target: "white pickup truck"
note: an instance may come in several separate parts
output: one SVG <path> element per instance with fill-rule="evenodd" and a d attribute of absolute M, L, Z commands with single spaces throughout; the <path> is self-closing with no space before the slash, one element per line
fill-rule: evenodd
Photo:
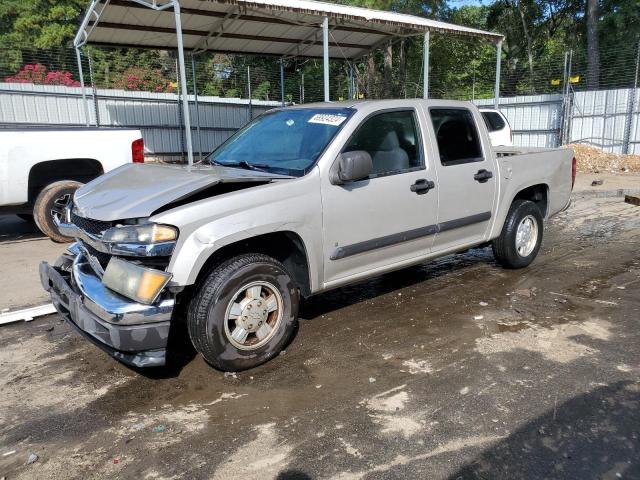
<path fill-rule="evenodd" d="M 129 129 L 56 128 L 52 129 L 0 129 L 0 214 L 15 214 L 28 221 L 34 220 L 41 231 L 55 241 L 63 242 L 72 240 L 59 232 L 55 220 L 63 211 L 64 207 L 77 188 L 105 173 L 127 163 L 144 163 L 144 144 L 139 130 Z"/>
<path fill-rule="evenodd" d="M 95 180 L 77 190 L 62 219 L 61 230 L 79 241 L 53 266 L 43 262 L 40 268 L 41 281 L 59 312 L 79 331 L 121 361 L 138 366 L 157 366 L 165 364 L 169 339 L 181 322 L 186 323 L 193 344 L 210 364 L 225 371 L 251 368 L 277 355 L 295 332 L 300 299 L 433 258 L 491 243 L 497 262 L 508 268 L 524 268 L 534 260 L 542 243 L 544 220 L 568 206 L 576 171 L 571 149 L 541 149 L 493 148 L 479 110 L 470 103 L 432 100 L 383 100 L 317 104 L 274 110 L 255 119 L 212 153 L 207 163 L 190 170 L 159 165 L 126 165 Z"/>

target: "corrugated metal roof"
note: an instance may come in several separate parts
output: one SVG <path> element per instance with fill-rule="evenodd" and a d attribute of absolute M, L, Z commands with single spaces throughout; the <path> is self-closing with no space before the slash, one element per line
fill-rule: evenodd
<path fill-rule="evenodd" d="M 305 0 L 180 0 L 184 46 L 187 50 L 209 50 L 219 52 L 287 56 L 322 57 L 322 32 L 320 26 L 323 17 L 329 17 L 330 33 L 330 56 L 336 58 L 357 58 L 391 37 L 416 35 L 428 31 L 485 38 L 494 41 L 501 40 L 503 35 L 404 14 Z M 159 11 L 144 5 L 145 0 L 103 0 L 93 2 L 86 15 L 87 21 L 76 38 L 76 46 L 86 43 L 157 48 L 176 48 L 175 19 L 171 8 Z M 173 2 L 155 2 L 158 8 Z"/>

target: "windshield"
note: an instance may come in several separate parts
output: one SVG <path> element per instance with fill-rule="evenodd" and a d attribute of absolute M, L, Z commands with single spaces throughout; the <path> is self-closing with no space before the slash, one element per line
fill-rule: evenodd
<path fill-rule="evenodd" d="M 260 116 L 232 136 L 209 156 L 211 162 L 220 165 L 260 170 L 295 176 L 304 175 L 315 163 L 318 158 L 354 110 L 349 108 L 301 109 L 296 108 L 274 111 Z"/>

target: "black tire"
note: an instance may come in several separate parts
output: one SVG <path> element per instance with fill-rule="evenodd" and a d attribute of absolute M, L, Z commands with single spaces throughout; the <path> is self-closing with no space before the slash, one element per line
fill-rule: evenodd
<path fill-rule="evenodd" d="M 34 216 L 31 214 L 16 214 L 18 218 L 19 217 L 22 220 L 29 223 L 33 223 L 34 221 Z"/>
<path fill-rule="evenodd" d="M 542 243 L 543 235 L 543 217 L 538 206 L 533 202 L 526 200 L 515 200 L 511 206 L 504 223 L 500 236 L 492 242 L 492 247 L 495 259 L 505 268 L 516 269 L 525 267 L 532 263 L 539 251 Z M 532 250 L 525 256 L 518 252 L 516 241 L 517 228 L 526 217 L 533 219 L 537 227 L 536 242 Z"/>
<path fill-rule="evenodd" d="M 187 318 L 189 335 L 195 348 L 211 366 L 224 371 L 239 371 L 255 367 L 266 362 L 280 353 L 296 330 L 299 299 L 299 290 L 284 266 L 279 261 L 262 254 L 243 254 L 228 260 L 214 269 L 198 287 L 196 294 L 190 303 Z M 228 331 L 232 333 L 227 318 L 227 308 L 237 300 L 236 294 L 245 286 L 253 282 L 267 282 L 277 290 L 281 299 L 278 318 L 266 343 L 248 350 L 239 349 L 229 337 Z M 250 333 L 253 339 L 258 340 L 258 333 Z M 229 327 L 225 331 L 225 323 Z"/>
<path fill-rule="evenodd" d="M 48 185 L 40 192 L 35 201 L 34 206 L 34 219 L 39 230 L 55 242 L 62 243 L 73 242 L 73 238 L 62 235 L 59 231 L 54 221 L 54 215 L 61 215 L 66 201 L 73 196 L 74 193 L 83 183 L 67 180 L 63 180 Z"/>

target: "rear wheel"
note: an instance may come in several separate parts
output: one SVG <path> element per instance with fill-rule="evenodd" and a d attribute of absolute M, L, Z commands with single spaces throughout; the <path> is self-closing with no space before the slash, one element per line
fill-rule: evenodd
<path fill-rule="evenodd" d="M 543 235 L 543 218 L 539 208 L 535 203 L 527 200 L 515 200 L 511 206 L 499 238 L 494 240 L 492 245 L 495 258 L 503 267 L 515 269 L 526 267 L 535 259 L 541 246 Z"/>
<path fill-rule="evenodd" d="M 260 254 L 244 254 L 226 261 L 211 272 L 200 287 L 189 307 L 188 318 L 189 335 L 195 347 L 213 367 L 226 371 L 240 371 L 257 366 L 276 356 L 288 342 L 296 328 L 299 297 L 298 289 L 283 265 L 271 257 Z"/>
<path fill-rule="evenodd" d="M 43 233 L 56 242 L 62 243 L 71 242 L 73 238 L 62 235 L 56 225 L 56 220 L 60 221 L 63 217 L 66 204 L 72 199 L 74 192 L 83 184 L 75 181 L 65 180 L 52 183 L 44 188 L 37 197 L 34 204 L 34 219 L 37 226 Z"/>

